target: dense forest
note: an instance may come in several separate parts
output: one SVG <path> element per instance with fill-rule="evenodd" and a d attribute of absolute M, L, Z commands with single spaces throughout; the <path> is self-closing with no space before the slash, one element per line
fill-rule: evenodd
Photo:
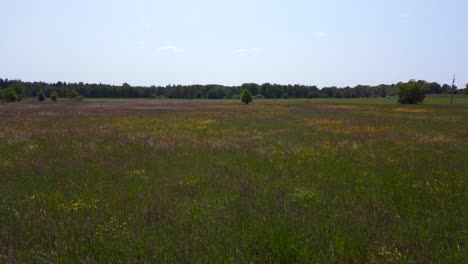
<path fill-rule="evenodd" d="M 246 83 L 239 86 L 226 86 L 213 84 L 205 85 L 178 85 L 156 86 L 145 87 L 141 86 L 132 86 L 126 83 L 122 85 L 117 85 L 80 83 L 68 83 L 60 81 L 56 83 L 36 82 L 23 82 L 19 80 L 0 79 L 0 89 L 5 89 L 13 85 L 22 89 L 25 97 L 37 97 L 42 91 L 48 97 L 54 92 L 58 93 L 58 97 L 65 97 L 70 90 L 75 90 L 84 97 L 91 98 L 178 98 L 182 99 L 203 98 L 213 99 L 230 98 L 238 98 L 243 89 L 247 89 L 257 98 L 357 98 L 380 97 L 394 96 L 399 83 L 389 85 L 383 84 L 376 86 L 362 85 L 358 85 L 354 87 L 324 87 L 320 89 L 316 86 L 300 85 L 286 85 L 266 83 L 262 84 L 250 83 Z M 445 84 L 441 85 L 435 82 L 417 81 L 424 89 L 427 94 L 439 94 L 450 93 L 452 89 L 451 85 Z M 461 92 L 466 93 L 468 90 L 468 86 Z M 459 91 L 455 87 L 455 92 Z"/>

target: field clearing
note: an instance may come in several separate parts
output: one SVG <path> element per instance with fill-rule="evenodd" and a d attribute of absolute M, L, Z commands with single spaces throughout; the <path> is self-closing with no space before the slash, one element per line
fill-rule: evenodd
<path fill-rule="evenodd" d="M 0 244 L 0 261 L 27 263 L 43 262 L 64 263 L 127 262 L 196 263 L 202 262 L 279 263 L 463 263 L 467 259 L 468 149 L 468 97 L 456 97 L 453 105 L 447 105 L 448 97 L 427 98 L 423 105 L 398 105 L 395 99 L 318 99 L 254 100 L 254 104 L 242 105 L 236 100 L 100 100 L 45 102 L 28 101 L 10 104 L 0 103 Z"/>
<path fill-rule="evenodd" d="M 255 99 L 255 104 L 274 103 L 316 103 L 357 104 L 397 104 L 397 98 L 291 98 L 287 99 Z M 165 99 L 154 99 L 154 100 L 167 103 L 170 102 L 175 102 L 213 104 L 228 103 L 235 104 L 239 104 L 239 99 L 173 99 L 169 100 Z M 428 95 L 421 105 L 446 105 L 450 104 L 450 95 Z M 466 95 L 457 94 L 454 97 L 453 105 L 463 105 L 468 106 L 468 96 Z M 150 99 L 112 99 L 100 98 L 98 99 L 86 99 L 89 101 L 113 101 L 117 100 L 124 101 L 147 101 Z"/>

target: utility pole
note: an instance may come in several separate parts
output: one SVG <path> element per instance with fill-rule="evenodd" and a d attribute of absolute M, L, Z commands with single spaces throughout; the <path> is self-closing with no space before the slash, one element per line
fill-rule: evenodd
<path fill-rule="evenodd" d="M 454 74 L 452 86 L 451 97 L 451 104 L 453 104 L 453 99 L 455 88 L 455 77 L 456 77 Z"/>

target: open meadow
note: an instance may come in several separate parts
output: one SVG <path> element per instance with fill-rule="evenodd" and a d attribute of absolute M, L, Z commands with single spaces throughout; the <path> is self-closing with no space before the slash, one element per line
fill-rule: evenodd
<path fill-rule="evenodd" d="M 0 104 L 0 262 L 17 263 L 295 263 L 462 263 L 468 259 L 467 205 L 468 201 L 468 100 L 457 97 L 454 105 L 447 105 L 448 98 L 429 98 L 422 105 L 398 105 L 395 99 L 330 99 L 256 100 L 250 106 L 229 100 L 99 100 L 46 102 L 28 101 Z"/>

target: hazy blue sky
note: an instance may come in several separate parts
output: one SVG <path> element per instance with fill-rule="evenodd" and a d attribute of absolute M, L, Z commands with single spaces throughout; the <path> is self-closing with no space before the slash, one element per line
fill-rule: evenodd
<path fill-rule="evenodd" d="M 244 82 L 265 82 L 315 84 L 320 86 L 391 83 L 414 78 L 449 83 L 453 74 L 457 74 L 458 87 L 468 82 L 468 0 L 265 0 L 171 0 L 163 1 L 75 0 L 0 0 L 0 78 L 49 81 L 98 82 L 117 84 L 127 82 L 133 85 L 200 84 L 212 83 L 229 84 L 240 84 Z"/>

